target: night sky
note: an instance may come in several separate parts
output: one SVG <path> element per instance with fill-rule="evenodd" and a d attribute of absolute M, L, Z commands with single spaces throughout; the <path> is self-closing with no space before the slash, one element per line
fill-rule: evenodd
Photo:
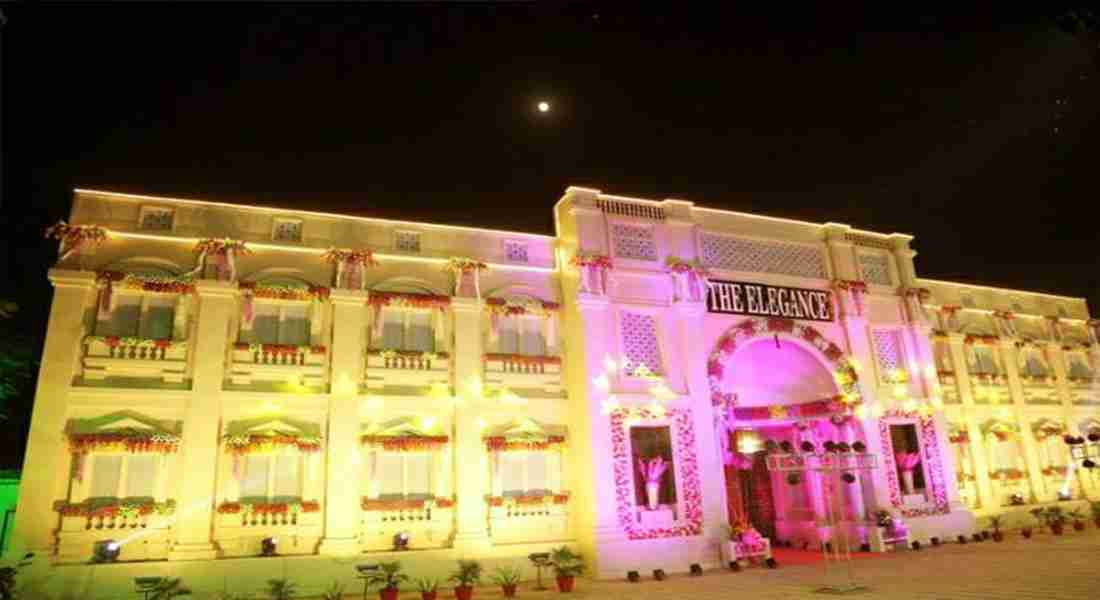
<path fill-rule="evenodd" d="M 699 205 L 914 234 L 920 275 L 1088 297 L 1100 315 L 1097 248 L 1100 75 L 1096 38 L 1070 35 L 1046 14 L 872 14 L 853 9 L 779 16 L 721 13 L 686 3 L 695 13 L 627 14 L 613 4 L 300 5 L 77 4 L 39 3 L 3 5 L 3 189 L 9 251 L 4 294 L 25 306 L 16 326 L 41 335 L 50 296 L 45 270 L 55 257 L 56 243 L 41 241 L 41 230 L 67 213 L 73 186 L 552 233 L 552 206 L 568 185 L 591 186 L 615 194 L 692 200 Z M 550 115 L 538 115 L 533 106 L 542 98 L 554 103 Z"/>

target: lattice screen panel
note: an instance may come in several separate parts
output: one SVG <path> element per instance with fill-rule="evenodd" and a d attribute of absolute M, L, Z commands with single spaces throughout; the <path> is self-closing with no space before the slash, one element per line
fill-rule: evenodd
<path fill-rule="evenodd" d="M 826 272 L 824 258 L 820 249 L 794 244 L 764 241 L 717 235 L 703 235 L 701 239 L 704 264 L 710 267 L 736 271 L 772 273 L 822 279 L 826 278 Z"/>
<path fill-rule="evenodd" d="M 880 378 L 885 379 L 896 369 L 905 369 L 901 336 L 899 330 L 889 329 L 873 329 L 871 335 L 872 343 L 879 372 Z"/>
<path fill-rule="evenodd" d="M 528 263 L 528 249 L 526 243 L 513 241 L 506 241 L 504 246 L 505 250 L 506 259 L 511 262 L 524 263 Z"/>
<path fill-rule="evenodd" d="M 612 225 L 612 235 L 616 257 L 653 261 L 657 260 L 657 252 L 652 229 L 650 227 L 617 223 Z"/>
<path fill-rule="evenodd" d="M 657 339 L 657 322 L 655 316 L 637 313 L 625 312 L 621 314 L 621 331 L 623 352 L 629 362 L 628 368 L 631 372 L 639 366 L 644 365 L 650 370 L 656 373 L 663 372 L 663 367 Z"/>
<path fill-rule="evenodd" d="M 874 254 L 860 253 L 859 258 L 860 267 L 864 282 L 882 285 L 892 285 L 889 267 L 889 256 L 880 254 Z"/>

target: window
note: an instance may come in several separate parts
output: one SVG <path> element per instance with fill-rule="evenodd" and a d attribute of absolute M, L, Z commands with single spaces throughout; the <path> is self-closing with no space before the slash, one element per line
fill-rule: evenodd
<path fill-rule="evenodd" d="M 430 310 L 417 310 L 385 307 L 382 312 L 383 321 L 381 345 L 382 349 L 424 352 L 435 352 L 435 340 L 433 322 L 434 316 Z"/>
<path fill-rule="evenodd" d="M 858 255 L 860 266 L 864 281 L 874 284 L 883 285 L 891 285 L 892 281 L 890 273 L 889 262 L 889 256 L 884 254 L 866 254 L 862 253 Z"/>
<path fill-rule="evenodd" d="M 933 349 L 936 362 L 937 371 L 947 373 L 954 373 L 954 368 L 948 343 L 943 341 L 936 341 L 933 346 Z"/>
<path fill-rule="evenodd" d="M 912 424 L 895 424 L 890 426 L 891 440 L 895 456 L 898 480 L 903 482 L 903 492 L 911 495 L 916 494 L 926 495 L 926 485 L 923 464 L 916 426 Z M 909 464 L 907 469 L 902 454 L 912 455 L 916 454 L 916 462 Z M 912 489 L 904 489 L 910 484 L 906 475 L 907 470 L 911 473 Z"/>
<path fill-rule="evenodd" d="M 273 225 L 272 240 L 277 241 L 300 242 L 302 239 L 302 221 L 299 219 L 294 219 L 276 218 Z"/>
<path fill-rule="evenodd" d="M 773 273 L 820 279 L 826 278 L 825 260 L 821 249 L 815 246 L 755 240 L 710 234 L 702 234 L 701 239 L 702 259 L 705 265 L 709 267 L 733 271 Z"/>
<path fill-rule="evenodd" d="M 1058 314 L 1058 316 L 1064 318 L 1068 318 L 1068 311 L 1065 306 L 1059 306 L 1057 310 Z"/>
<path fill-rule="evenodd" d="M 905 370 L 906 366 L 903 358 L 902 343 L 900 331 L 895 329 L 873 329 L 871 333 L 871 340 L 879 370 L 880 378 L 884 381 L 891 381 L 891 378 L 896 370 Z"/>
<path fill-rule="evenodd" d="M 1087 380 L 1092 378 L 1093 374 L 1091 369 L 1085 357 L 1080 353 L 1075 352 L 1068 355 L 1069 370 L 1067 374 L 1070 379 Z"/>
<path fill-rule="evenodd" d="M 666 426 L 630 427 L 630 437 L 632 453 L 632 465 L 635 472 L 635 502 L 637 507 L 646 506 L 648 502 L 646 487 L 646 480 L 638 470 L 640 459 L 648 461 L 658 457 L 663 458 L 668 467 L 661 477 L 658 495 L 658 503 L 664 505 L 674 505 L 677 500 L 670 427 Z"/>
<path fill-rule="evenodd" d="M 1048 435 L 1039 441 L 1039 453 L 1041 458 L 1041 462 L 1044 467 L 1061 467 L 1066 466 L 1067 460 L 1067 447 L 1059 433 L 1054 435 Z"/>
<path fill-rule="evenodd" d="M 653 261 L 657 260 L 657 251 L 652 228 L 644 226 L 615 223 L 612 227 L 612 234 L 615 256 L 621 258 L 626 258 L 638 260 Z"/>
<path fill-rule="evenodd" d="M 509 262 L 524 263 L 528 263 L 528 248 L 527 243 L 509 240 L 504 242 L 505 257 Z"/>
<path fill-rule="evenodd" d="M 155 231 L 171 231 L 173 228 L 174 216 L 174 210 L 166 208 L 156 207 L 142 207 L 139 222 L 139 228 L 144 230 Z"/>
<path fill-rule="evenodd" d="M 117 292 L 113 302 L 114 307 L 108 319 L 96 321 L 96 334 L 104 336 L 137 337 L 148 339 L 167 339 L 172 337 L 176 299 L 175 296 L 157 295 L 122 294 Z"/>
<path fill-rule="evenodd" d="M 968 294 L 963 294 L 961 297 L 961 303 L 963 307 L 968 308 L 975 308 L 976 304 L 972 295 Z"/>
<path fill-rule="evenodd" d="M 401 231 L 395 232 L 394 244 L 395 250 L 411 253 L 420 253 L 421 249 L 421 240 L 419 232 Z"/>
<path fill-rule="evenodd" d="M 505 452 L 498 454 L 502 496 L 541 496 L 551 493 L 549 482 L 549 470 L 547 453 L 539 450 L 529 452 Z"/>
<path fill-rule="evenodd" d="M 279 455 L 249 455 L 245 457 L 244 473 L 240 486 L 240 496 L 241 500 L 264 501 L 293 501 L 301 498 L 301 483 L 302 457 L 295 454 L 281 454 Z"/>
<path fill-rule="evenodd" d="M 993 349 L 986 347 L 976 347 L 972 348 L 974 360 L 971 369 L 974 374 L 990 375 L 999 374 Z"/>
<path fill-rule="evenodd" d="M 657 338 L 657 322 L 654 316 L 640 313 L 624 312 L 621 317 L 622 350 L 629 363 L 628 367 L 631 372 L 643 365 L 654 373 L 661 373 L 663 369 Z"/>
<path fill-rule="evenodd" d="M 431 454 L 406 452 L 396 453 L 380 452 L 377 457 L 377 469 L 376 474 L 380 499 L 386 500 L 405 499 L 427 499 L 433 497 L 432 486 L 432 475 L 433 463 Z"/>
<path fill-rule="evenodd" d="M 1039 378 L 1048 376 L 1048 370 L 1045 362 L 1042 358 L 1038 350 L 1029 349 L 1023 351 L 1023 363 L 1021 369 L 1021 374 L 1027 377 L 1035 377 Z"/>
<path fill-rule="evenodd" d="M 251 331 L 242 332 L 243 341 L 266 344 L 306 345 L 310 343 L 310 323 L 308 317 L 306 305 L 290 304 L 274 304 L 256 303 L 254 307 L 254 314 Z"/>
<path fill-rule="evenodd" d="M 505 354 L 519 354 L 531 356 L 544 356 L 546 352 L 546 344 L 543 333 L 542 324 L 542 319 L 537 317 L 527 317 L 513 316 L 500 318 L 498 326 L 498 335 L 497 352 Z"/>
<path fill-rule="evenodd" d="M 92 499 L 150 499 L 154 498 L 160 461 L 160 456 L 155 454 L 94 454 L 91 458 L 91 477 L 88 490 L 88 497 Z"/>

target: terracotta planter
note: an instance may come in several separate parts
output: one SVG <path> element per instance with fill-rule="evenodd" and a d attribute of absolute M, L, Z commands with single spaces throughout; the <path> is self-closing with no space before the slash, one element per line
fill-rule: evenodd
<path fill-rule="evenodd" d="M 1064 525 L 1060 523 L 1052 524 L 1051 523 L 1050 527 L 1052 534 L 1057 535 L 1062 535 L 1064 530 Z"/>
<path fill-rule="evenodd" d="M 1082 521 L 1074 521 L 1073 526 L 1075 531 L 1081 531 L 1085 530 L 1085 523 Z"/>
<path fill-rule="evenodd" d="M 517 584 L 512 584 L 508 585 L 501 585 L 502 592 L 504 597 L 509 598 L 515 597 L 517 588 Z"/>
<path fill-rule="evenodd" d="M 1032 537 L 1032 531 L 1030 528 L 1026 528 L 1021 530 L 1021 534 L 1022 534 L 1024 538 L 1029 539 Z"/>
<path fill-rule="evenodd" d="M 436 600 L 438 591 L 432 591 L 428 592 L 424 590 L 421 594 L 422 600 Z"/>
<path fill-rule="evenodd" d="M 1001 543 L 999 542 L 1003 542 L 1004 538 L 1004 534 L 1002 532 L 998 531 L 994 531 L 992 534 L 992 539 L 996 542 Z"/>
<path fill-rule="evenodd" d="M 471 600 L 473 593 L 473 586 L 458 586 L 454 588 L 454 595 L 456 600 Z"/>
<path fill-rule="evenodd" d="M 379 590 L 379 594 L 380 600 L 398 600 L 399 590 L 398 588 L 384 588 Z"/>
<path fill-rule="evenodd" d="M 573 592 L 575 581 L 575 577 L 571 576 L 558 576 L 556 579 L 558 590 L 562 593 Z"/>

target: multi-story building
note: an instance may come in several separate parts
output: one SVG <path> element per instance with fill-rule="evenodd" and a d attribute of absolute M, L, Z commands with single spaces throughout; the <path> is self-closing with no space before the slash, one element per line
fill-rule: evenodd
<path fill-rule="evenodd" d="M 354 576 L 349 564 L 400 558 L 413 572 L 442 574 L 457 557 L 509 563 L 565 543 L 580 549 L 597 576 L 722 565 L 728 524 L 745 521 L 776 542 L 815 546 L 835 538 L 881 547 L 875 514 L 883 509 L 906 521 L 913 541 L 971 533 L 976 517 L 1100 491 L 1100 481 L 1075 469 L 1060 436 L 1099 430 L 1096 329 L 1083 300 L 924 280 L 915 277 L 911 237 L 702 208 L 681 200 L 644 201 L 571 187 L 554 208 L 558 237 L 78 190 L 58 265 L 48 274 L 55 287 L 16 522 L 16 547 L 47 555 L 57 582 L 126 588 L 137 574 L 175 574 L 197 589 L 256 588 L 275 575 L 298 578 L 303 592 Z M 873 466 L 833 481 L 817 473 L 776 472 L 774 456 L 809 443 L 818 452 L 828 443 L 865 444 Z M 87 566 L 99 546 L 118 544 L 117 563 Z M 266 541 L 284 561 L 259 560 Z M 399 534 L 410 550 L 394 550 Z"/>

